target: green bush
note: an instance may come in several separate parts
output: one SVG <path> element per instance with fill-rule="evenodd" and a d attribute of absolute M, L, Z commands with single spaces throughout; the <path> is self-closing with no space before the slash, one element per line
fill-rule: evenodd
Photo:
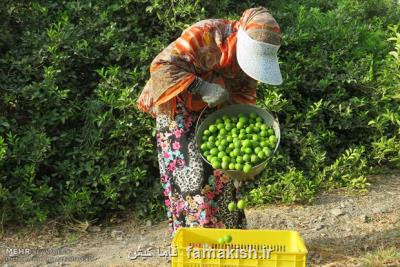
<path fill-rule="evenodd" d="M 125 0 L 111 1 L 49 1 L 6 1 L 0 4 L 0 215 L 3 223 L 14 221 L 25 223 L 44 222 L 48 217 L 75 218 L 87 218 L 102 217 L 109 212 L 131 208 L 140 216 L 162 216 L 162 199 L 155 145 L 154 119 L 136 110 L 135 101 L 149 75 L 148 68 L 151 61 L 167 44 L 177 38 L 183 29 L 196 21 L 207 18 L 223 18 L 238 19 L 245 8 L 261 5 L 266 1 L 196 1 Z M 319 0 L 291 1 L 270 1 L 269 8 L 281 26 L 283 34 L 280 56 L 284 85 L 277 87 L 259 86 L 259 105 L 276 112 L 282 127 L 282 138 L 279 152 L 258 181 L 246 185 L 247 195 L 253 204 L 275 201 L 291 202 L 312 200 L 317 192 L 339 186 L 361 189 L 367 188 L 366 175 L 382 166 L 400 168 L 400 118 L 399 99 L 400 37 L 396 25 L 399 21 L 399 8 L 395 1 L 365 1 L 357 0 L 325 1 Z"/>
<path fill-rule="evenodd" d="M 317 1 L 308 1 L 309 5 L 294 3 L 287 5 L 282 9 L 277 8 L 276 16 L 283 26 L 283 45 L 281 51 L 282 69 L 286 76 L 283 86 L 271 88 L 263 86 L 259 104 L 277 112 L 283 129 L 281 149 L 268 168 L 257 182 L 252 184 L 248 194 L 253 203 L 263 203 L 267 201 L 311 201 L 318 190 L 324 190 L 340 186 L 365 190 L 368 184 L 365 176 L 369 173 L 379 171 L 381 166 L 399 168 L 400 122 L 400 110 L 398 100 L 400 91 L 398 75 L 399 68 L 398 45 L 395 52 L 388 52 L 393 49 L 387 38 L 397 34 L 393 41 L 399 42 L 399 34 L 396 27 L 387 27 L 392 23 L 399 23 L 399 9 L 394 2 L 367 3 L 363 1 L 347 1 L 329 2 L 319 5 Z M 296 10 L 295 15 L 287 18 L 288 10 Z"/>

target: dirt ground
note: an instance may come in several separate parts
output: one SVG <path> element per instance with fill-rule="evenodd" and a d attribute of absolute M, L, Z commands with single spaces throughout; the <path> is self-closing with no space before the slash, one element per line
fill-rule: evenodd
<path fill-rule="evenodd" d="M 308 251 L 307 266 L 400 266 L 400 172 L 380 176 L 369 176 L 371 187 L 368 193 L 353 193 L 342 190 L 319 195 L 314 203 L 310 205 L 268 205 L 257 208 L 247 208 L 246 212 L 249 228 L 260 229 L 289 229 L 298 231 L 305 241 Z M 36 229 L 5 229 L 0 238 L 0 265 L 8 267 L 43 266 L 148 266 L 170 266 L 170 258 L 157 256 L 132 258 L 133 253 L 138 249 L 164 252 L 168 251 L 170 240 L 167 230 L 167 223 L 138 222 L 128 216 L 124 218 L 116 218 L 112 223 L 102 224 L 79 223 L 68 225 L 61 225 L 54 221 Z"/>

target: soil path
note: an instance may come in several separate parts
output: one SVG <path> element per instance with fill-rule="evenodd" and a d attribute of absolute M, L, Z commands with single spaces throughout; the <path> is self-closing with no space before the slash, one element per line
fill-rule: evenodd
<path fill-rule="evenodd" d="M 307 266 L 400 266 L 400 258 L 388 260 L 377 265 L 372 265 L 365 260 L 366 253 L 375 251 L 380 248 L 392 248 L 400 254 L 400 173 L 369 177 L 371 187 L 367 194 L 353 194 L 340 190 L 320 195 L 312 205 L 267 205 L 260 208 L 250 208 L 246 210 L 246 214 L 250 228 L 283 229 L 293 229 L 299 231 L 305 241 L 309 252 Z M 129 219 L 116 219 L 112 225 L 89 226 L 85 224 L 76 224 L 74 230 L 64 231 L 65 227 L 61 227 L 55 223 L 44 226 L 39 229 L 5 230 L 0 240 L 0 265 L 8 267 L 45 266 L 115 266 L 170 266 L 170 258 L 157 256 L 159 250 L 163 252 L 167 251 L 170 243 L 166 221 L 153 225 L 140 223 Z M 138 249 L 138 245 L 144 250 L 148 249 L 156 255 L 152 257 L 140 257 L 134 260 L 127 258 Z M 18 255 L 10 257 L 11 249 L 30 249 L 23 255 L 24 251 L 19 250 Z M 31 251 L 38 247 L 48 249 L 40 251 Z"/>

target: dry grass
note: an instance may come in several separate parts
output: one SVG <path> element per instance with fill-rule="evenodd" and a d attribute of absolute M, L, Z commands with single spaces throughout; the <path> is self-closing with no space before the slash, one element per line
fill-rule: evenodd
<path fill-rule="evenodd" d="M 360 262 L 361 266 L 370 267 L 377 267 L 400 266 L 400 248 L 393 247 L 385 248 L 382 247 L 377 250 L 373 252 L 367 253 L 364 257 L 360 258 L 359 262 Z"/>
<path fill-rule="evenodd" d="M 400 267 L 400 248 L 392 247 L 382 247 L 372 252 L 370 252 L 360 257 L 356 256 L 354 257 L 342 255 L 338 257 L 333 261 L 329 263 L 322 265 L 324 267 Z M 321 266 L 319 265 L 311 265 L 314 266 Z"/>

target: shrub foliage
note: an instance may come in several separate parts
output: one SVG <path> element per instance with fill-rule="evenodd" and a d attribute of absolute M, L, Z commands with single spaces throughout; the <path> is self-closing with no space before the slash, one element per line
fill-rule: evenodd
<path fill-rule="evenodd" d="M 159 216 L 163 202 L 159 183 L 155 142 L 154 120 L 135 109 L 135 101 L 148 76 L 148 67 L 152 59 L 170 42 L 177 38 L 183 29 L 196 21 L 207 18 L 221 18 L 238 19 L 246 8 L 261 5 L 266 1 L 218 1 L 158 0 L 52 1 L 48 0 L 20 1 L 5 0 L 0 4 L 0 221 L 4 223 L 11 221 L 26 223 L 44 222 L 48 217 L 75 218 L 89 218 L 100 217 L 109 212 L 131 208 L 140 216 Z M 276 113 L 282 126 L 282 138 L 279 152 L 257 181 L 246 185 L 247 197 L 254 204 L 276 201 L 291 202 L 312 200 L 317 192 L 339 186 L 362 189 L 367 185 L 366 175 L 383 167 L 400 168 L 400 35 L 397 27 L 400 12 L 396 1 L 326 0 L 291 1 L 268 1 L 268 7 L 282 27 L 283 43 L 279 53 L 284 81 L 283 86 L 275 87 L 261 85 L 258 89 L 259 99 L 258 104 Z"/>

